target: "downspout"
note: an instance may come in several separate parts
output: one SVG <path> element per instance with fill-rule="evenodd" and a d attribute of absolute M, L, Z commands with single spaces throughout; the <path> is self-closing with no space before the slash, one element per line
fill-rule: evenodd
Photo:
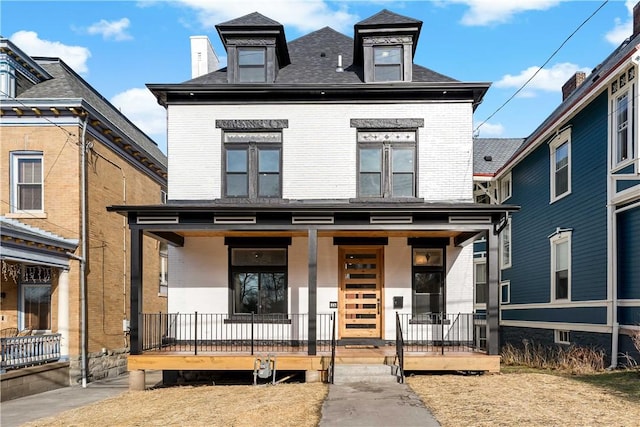
<path fill-rule="evenodd" d="M 86 290 L 87 233 L 87 218 L 86 195 L 86 152 L 87 148 L 86 139 L 86 133 L 89 116 L 85 111 L 86 116 L 83 125 L 81 140 L 81 227 L 82 253 L 80 263 L 80 292 L 81 314 L 80 319 L 81 323 L 80 327 L 81 331 L 81 367 L 82 387 L 87 388 L 87 333 L 86 329 L 87 323 Z"/>

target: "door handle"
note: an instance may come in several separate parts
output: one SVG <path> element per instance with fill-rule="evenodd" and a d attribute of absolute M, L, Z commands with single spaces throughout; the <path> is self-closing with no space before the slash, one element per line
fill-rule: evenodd
<path fill-rule="evenodd" d="M 378 298 L 377 301 L 377 314 L 380 315 L 380 298 Z"/>

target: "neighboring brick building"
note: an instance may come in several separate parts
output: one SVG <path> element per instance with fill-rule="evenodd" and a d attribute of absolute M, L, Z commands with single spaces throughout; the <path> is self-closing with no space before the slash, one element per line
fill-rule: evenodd
<path fill-rule="evenodd" d="M 129 346 L 126 326 L 129 319 L 129 236 L 126 219 L 105 211 L 108 205 L 124 203 L 162 203 L 167 179 L 166 157 L 152 140 L 134 125 L 61 60 L 56 58 L 31 58 L 6 39 L 0 39 L 0 63 L 3 72 L 0 81 L 2 147 L 0 153 L 2 236 L 2 299 L 0 328 L 33 329 L 33 334 L 61 334 L 61 358 L 70 362 L 72 382 L 82 379 L 83 350 L 87 365 L 86 380 L 89 381 L 126 372 L 126 354 Z M 166 293 L 160 291 L 160 245 L 156 240 L 145 239 L 144 282 L 148 284 L 144 297 L 144 309 L 156 312 L 166 310 Z M 86 260 L 86 281 L 81 281 L 82 259 Z M 86 290 L 86 314 L 82 311 L 83 283 Z M 87 199 L 83 199 L 83 161 L 86 166 L 84 184 Z"/>

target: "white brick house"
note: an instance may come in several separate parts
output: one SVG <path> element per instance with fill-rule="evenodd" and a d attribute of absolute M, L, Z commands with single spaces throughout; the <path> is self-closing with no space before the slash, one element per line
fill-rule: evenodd
<path fill-rule="evenodd" d="M 183 83 L 147 85 L 168 112 L 169 201 L 163 206 L 115 206 L 110 209 L 128 215 L 132 234 L 132 263 L 142 270 L 135 241 L 144 233 L 170 243 L 169 312 L 210 314 L 222 317 L 159 320 L 165 337 L 175 338 L 170 324 L 188 322 L 189 336 L 207 343 L 245 340 L 248 336 L 230 335 L 233 325 L 251 322 L 251 334 L 257 324 L 288 324 L 265 339 L 301 343 L 310 357 L 325 350 L 334 313 L 337 343 L 381 346 L 395 342 L 399 325 L 408 337 L 428 327 L 422 341 L 467 344 L 477 350 L 478 335 L 488 338 L 487 354 L 497 355 L 498 295 L 497 232 L 511 206 L 474 204 L 473 195 L 472 115 L 490 84 L 461 82 L 412 63 L 422 22 L 384 10 L 354 26 L 354 39 L 326 27 L 288 43 L 281 24 L 255 13 L 216 26 L 227 51 L 228 66 Z M 473 240 L 487 237 L 490 294 L 487 323 L 473 319 Z M 141 332 L 148 322 L 142 316 L 132 327 L 132 353 L 141 353 L 151 345 Z M 132 310 L 143 312 L 133 290 Z"/>

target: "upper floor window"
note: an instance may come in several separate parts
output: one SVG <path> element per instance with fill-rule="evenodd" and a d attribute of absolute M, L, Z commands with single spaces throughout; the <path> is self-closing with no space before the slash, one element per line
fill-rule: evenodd
<path fill-rule="evenodd" d="M 401 46 L 377 46 L 373 48 L 374 54 L 374 81 L 399 81 L 403 80 L 403 50 Z"/>
<path fill-rule="evenodd" d="M 512 231 L 511 222 L 511 218 L 509 218 L 506 225 L 500 234 L 500 265 L 502 269 L 510 268 L 512 264 L 512 258 L 511 229 Z"/>
<path fill-rule="evenodd" d="M 266 49 L 261 47 L 246 47 L 237 49 L 238 55 L 238 82 L 245 83 L 262 83 L 266 82 Z"/>
<path fill-rule="evenodd" d="M 560 230 L 550 236 L 551 252 L 551 284 L 552 300 L 570 300 L 571 290 L 571 230 Z"/>
<path fill-rule="evenodd" d="M 571 192 L 571 128 L 567 128 L 556 136 L 550 145 L 550 152 L 551 174 L 550 178 L 551 188 L 551 202 L 563 197 Z"/>
<path fill-rule="evenodd" d="M 11 160 L 11 166 L 12 186 L 11 190 L 13 211 L 43 211 L 43 158 L 42 153 L 12 153 Z"/>
<path fill-rule="evenodd" d="M 276 198 L 282 196 L 282 154 L 282 132 L 224 132 L 224 195 L 228 197 L 251 198 Z"/>
<path fill-rule="evenodd" d="M 501 202 L 503 202 L 511 197 L 512 193 L 512 176 L 510 172 L 508 175 L 501 179 L 500 184 L 500 198 Z"/>
<path fill-rule="evenodd" d="M 358 131 L 358 197 L 415 197 L 416 193 L 416 136 L 415 131 L 393 131 L 389 132 L 373 131 Z"/>
<path fill-rule="evenodd" d="M 635 85 L 635 68 L 631 67 L 616 78 L 611 84 L 612 104 L 612 147 L 613 165 L 614 167 L 630 159 L 634 158 L 634 120 L 636 108 Z"/>

